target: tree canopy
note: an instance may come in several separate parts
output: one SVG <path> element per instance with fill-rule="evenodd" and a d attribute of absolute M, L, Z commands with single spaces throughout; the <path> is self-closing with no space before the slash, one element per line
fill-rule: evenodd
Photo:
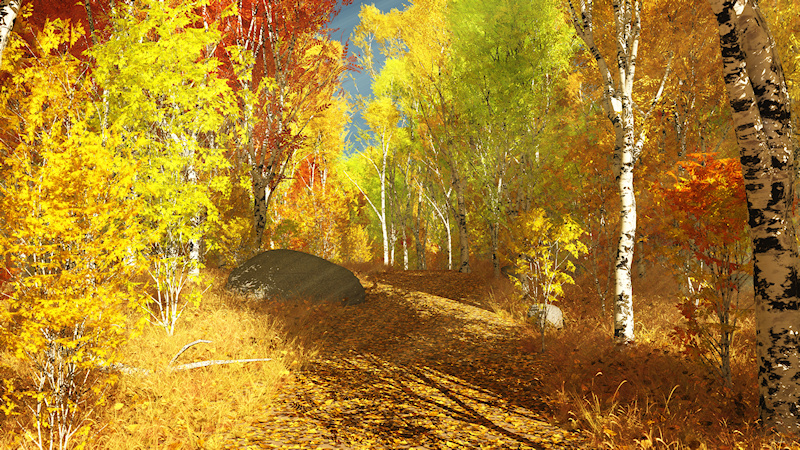
<path fill-rule="evenodd" d="M 564 285 L 575 283 L 591 295 L 593 312 L 614 321 L 613 336 L 621 346 L 635 341 L 633 281 L 649 270 L 669 270 L 683 294 L 675 302 L 686 320 L 675 331 L 690 355 L 710 362 L 730 385 L 730 345 L 742 314 L 734 298 L 754 279 L 759 324 L 796 315 L 797 262 L 766 264 L 797 259 L 794 164 L 800 79 L 799 6 L 796 0 L 742 1 L 739 10 L 714 0 L 709 5 L 685 1 L 415 0 L 386 12 L 361 4 L 358 24 L 345 43 L 334 38 L 331 22 L 351 1 L 317 0 L 86 0 L 56 8 L 52 1 L 0 1 L 0 235 L 0 345 L 33 375 L 55 370 L 46 361 L 61 360 L 66 383 L 114 364 L 117 348 L 148 321 L 172 335 L 186 306 L 200 300 L 183 288 L 202 281 L 201 268 L 227 269 L 268 248 L 293 248 L 345 264 L 373 263 L 387 269 L 444 269 L 467 273 L 491 265 L 493 277 L 515 273 L 519 301 L 528 305 L 565 302 Z M 82 425 L 59 389 L 30 381 L 19 397 L 49 429 L 51 442 L 69 440 Z M 370 76 L 370 91 L 356 96 L 343 90 L 343 80 L 355 70 Z M 102 405 L 100 390 L 81 392 L 81 405 Z M 799 361 L 792 332 L 783 330 L 785 347 Z M 357 114 L 362 128 L 349 136 L 345 131 Z M 777 282 L 766 276 L 780 266 L 787 276 Z M 769 422 L 782 431 L 798 425 Z"/>

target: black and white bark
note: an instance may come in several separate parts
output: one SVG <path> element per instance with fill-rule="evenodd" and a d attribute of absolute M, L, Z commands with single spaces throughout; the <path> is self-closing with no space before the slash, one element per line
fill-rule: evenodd
<path fill-rule="evenodd" d="M 749 0 L 708 0 L 718 21 L 724 77 L 732 111 L 732 117 L 739 147 L 748 205 L 754 264 L 754 276 L 760 416 L 764 426 L 780 432 L 798 433 L 800 426 L 800 358 L 798 351 L 800 324 L 800 299 L 798 295 L 798 250 L 792 219 L 793 185 L 795 178 L 794 153 L 789 96 L 781 64 L 775 49 L 775 44 L 756 2 Z"/>
<path fill-rule="evenodd" d="M 444 205 L 440 205 L 436 200 L 423 192 L 423 195 L 430 205 L 436 215 L 442 223 L 442 228 L 445 230 L 446 242 L 443 246 L 445 249 L 447 257 L 447 270 L 453 270 L 452 243 L 452 235 L 450 222 L 450 218 L 447 207 L 453 189 L 449 189 L 444 192 Z"/>
<path fill-rule="evenodd" d="M 22 0 L 0 0 L 0 65 L 2 62 L 2 55 L 8 43 L 17 16 L 21 6 Z"/>
<path fill-rule="evenodd" d="M 423 199 L 423 190 L 422 183 L 420 183 L 417 189 L 416 204 L 416 213 L 413 219 L 413 232 L 415 240 L 415 247 L 417 258 L 417 270 L 427 270 L 426 248 L 427 228 L 427 219 L 423 219 L 423 210 L 424 204 Z"/>
<path fill-rule="evenodd" d="M 458 271 L 462 273 L 471 273 L 470 258 L 470 248 L 466 210 L 466 204 L 464 192 L 465 188 L 465 181 L 454 164 L 451 168 L 451 173 L 452 184 L 456 197 L 456 201 L 453 213 L 459 233 L 459 240 L 460 258 Z"/>
<path fill-rule="evenodd" d="M 380 188 L 379 197 L 374 203 L 368 195 L 349 174 L 345 174 L 364 196 L 380 222 L 383 247 L 383 264 L 388 267 L 392 264 L 390 252 L 390 214 L 388 209 L 387 198 L 389 183 L 391 175 L 390 170 L 392 162 L 390 152 L 391 150 L 390 143 L 392 139 L 394 128 L 387 126 L 378 132 L 378 142 L 380 146 L 380 153 L 378 156 L 379 162 L 375 161 L 372 156 L 366 153 L 361 153 L 370 164 L 376 172 L 379 178 L 379 184 Z"/>
<path fill-rule="evenodd" d="M 641 2 L 637 0 L 613 0 L 613 15 L 615 23 L 616 61 L 616 77 L 611 71 L 595 40 L 592 0 L 568 0 L 568 6 L 573 25 L 578 36 L 582 40 L 597 63 L 603 83 L 603 102 L 604 112 L 612 124 L 615 132 L 615 144 L 613 156 L 614 175 L 617 181 L 620 199 L 620 229 L 615 266 L 614 327 L 614 340 L 624 344 L 634 341 L 634 319 L 631 269 L 634 253 L 637 221 L 634 185 L 634 168 L 643 148 L 645 137 L 643 130 L 636 134 L 635 111 L 637 107 L 633 100 L 634 79 L 641 33 Z M 647 110 L 640 113 L 640 121 L 646 120 L 661 96 L 669 70 L 669 63 L 664 77 Z"/>

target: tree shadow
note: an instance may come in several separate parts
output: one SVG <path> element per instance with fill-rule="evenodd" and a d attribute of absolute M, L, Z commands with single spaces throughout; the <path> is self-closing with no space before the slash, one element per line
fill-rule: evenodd
<path fill-rule="evenodd" d="M 456 305 L 448 300 L 376 283 L 368 289 L 366 302 L 353 306 L 304 302 L 263 302 L 253 307 L 283 324 L 287 338 L 315 351 L 316 357 L 305 365 L 298 375 L 304 382 L 295 385 L 289 403 L 295 414 L 311 418 L 321 424 L 343 445 L 364 446 L 368 442 L 399 449 L 406 444 L 438 448 L 451 441 L 458 446 L 492 448 L 544 448 L 543 443 L 575 449 L 584 441 L 584 436 L 569 433 L 548 423 L 543 416 L 546 406 L 538 375 L 538 356 L 520 350 L 518 330 L 494 326 L 484 319 L 488 312 L 463 302 L 467 307 Z M 386 278 L 376 277 L 382 284 Z"/>

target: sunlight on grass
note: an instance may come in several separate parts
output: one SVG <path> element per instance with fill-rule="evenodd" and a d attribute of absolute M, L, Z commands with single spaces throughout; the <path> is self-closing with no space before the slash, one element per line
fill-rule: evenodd
<path fill-rule="evenodd" d="M 758 426 L 754 325 L 752 310 L 740 323 L 741 328 L 735 336 L 732 361 L 733 387 L 727 388 L 711 368 L 688 355 L 673 336 L 674 328 L 684 320 L 676 306 L 679 294 L 670 271 L 659 266 L 635 282 L 634 288 L 636 345 L 621 348 L 611 341 L 612 310 L 602 314 L 599 297 L 592 292 L 590 279 L 579 279 L 577 285 L 569 288 L 558 306 L 564 311 L 565 329 L 547 335 L 547 348 L 542 357 L 548 370 L 542 377 L 544 392 L 550 392 L 547 402 L 555 419 L 567 429 L 586 433 L 592 437 L 592 448 L 681 449 L 742 448 L 800 448 L 797 442 L 773 441 L 773 437 L 765 436 Z M 499 315 L 515 320 L 524 326 L 526 336 L 522 346 L 529 353 L 540 353 L 539 334 L 524 315 L 525 307 L 519 295 L 502 282 L 496 282 L 486 289 L 485 305 Z"/>
<path fill-rule="evenodd" d="M 129 368 L 135 368 L 133 373 L 119 376 L 119 381 L 107 395 L 105 403 L 94 412 L 90 447 L 112 449 L 191 448 L 222 448 L 256 421 L 270 403 L 274 395 L 293 368 L 299 367 L 308 356 L 308 352 L 295 343 L 286 341 L 283 324 L 243 306 L 241 300 L 222 291 L 219 287 L 225 282 L 220 274 L 214 274 L 211 288 L 205 292 L 199 306 L 188 308 L 177 324 L 174 335 L 168 336 L 163 327 L 147 325 L 141 334 L 130 340 L 123 349 L 120 360 Z M 199 361 L 271 358 L 270 361 L 219 365 L 171 372 L 169 363 L 183 346 L 199 339 L 212 341 L 194 345 L 181 354 L 172 366 Z M 0 448 L 15 448 L 23 442 L 18 426 L 12 418 L 1 422 Z M 14 370 L 14 365 L 4 364 L 4 370 Z"/>
<path fill-rule="evenodd" d="M 290 374 L 289 370 L 301 362 L 302 350 L 290 342 L 285 342 L 280 332 L 281 324 L 236 305 L 237 301 L 216 287 L 208 291 L 198 308 L 188 310 L 173 336 L 167 336 L 163 329 L 149 326 L 143 334 L 129 343 L 123 358 L 129 365 L 154 371 L 152 376 L 125 376 L 110 401 L 115 403 L 108 416 L 108 426 L 101 434 L 108 449 L 143 449 L 158 445 L 182 445 L 188 448 L 219 448 L 254 422 L 268 405 L 281 381 Z M 269 362 L 237 363 L 171 373 L 164 370 L 172 358 L 184 345 L 199 339 L 213 341 L 192 346 L 176 360 L 175 364 L 207 360 L 223 360 L 257 358 L 273 358 Z"/>
<path fill-rule="evenodd" d="M 612 342 L 610 312 L 602 313 L 599 300 L 581 279 L 557 304 L 564 311 L 565 328 L 548 332 L 546 349 L 542 354 L 539 331 L 526 317 L 527 305 L 504 280 L 482 279 L 484 308 L 519 324 L 518 355 L 509 354 L 508 362 L 526 355 L 536 363 L 537 392 L 550 419 L 565 429 L 589 437 L 589 448 L 668 449 L 758 448 L 765 449 L 800 449 L 798 442 L 785 442 L 763 434 L 758 424 L 753 314 L 743 319 L 736 339 L 732 362 L 733 386 L 726 387 L 711 368 L 685 353 L 671 334 L 682 318 L 675 306 L 678 296 L 667 272 L 654 270 L 634 286 L 637 344 L 621 347 Z M 148 325 L 125 345 L 120 359 L 130 369 L 105 396 L 105 402 L 93 411 L 88 447 L 114 450 L 199 448 L 210 449 L 232 448 L 252 434 L 255 425 L 263 429 L 276 396 L 319 351 L 311 345 L 329 337 L 331 324 L 344 324 L 348 312 L 333 305 L 315 305 L 304 302 L 273 303 L 250 302 L 222 291 L 223 272 L 208 271 L 211 288 L 189 286 L 204 292 L 200 305 L 188 307 L 171 337 L 161 327 Z M 24 415 L 0 416 L 0 448 L 30 448 L 24 435 Z M 269 357 L 265 362 L 235 363 L 178 371 L 169 369 L 183 364 L 212 360 L 231 360 Z M 6 379 L 20 379 L 24 366 L 0 351 L 0 369 Z M 428 287 L 438 281 L 434 272 L 423 280 Z M 212 341 L 196 343 L 174 358 L 187 344 L 201 340 Z"/>

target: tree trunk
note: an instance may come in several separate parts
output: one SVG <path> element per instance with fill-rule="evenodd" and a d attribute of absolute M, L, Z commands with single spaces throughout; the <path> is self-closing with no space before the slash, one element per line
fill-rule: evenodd
<path fill-rule="evenodd" d="M 615 340 L 620 343 L 627 343 L 634 340 L 634 321 L 631 268 L 634 252 L 636 225 L 636 208 L 634 191 L 633 160 L 633 146 L 626 143 L 621 151 L 622 163 L 618 178 L 620 198 L 620 230 L 615 267 L 614 335 Z"/>
<path fill-rule="evenodd" d="M 386 202 L 385 196 L 384 181 L 385 180 L 384 173 L 379 170 L 379 174 L 381 178 L 381 209 L 379 210 L 366 193 L 354 179 L 350 175 L 345 172 L 345 176 L 354 184 L 367 201 L 379 220 L 381 227 L 383 246 L 383 262 L 385 266 L 389 266 L 389 235 L 387 225 Z"/>
<path fill-rule="evenodd" d="M 421 219 L 423 204 L 423 196 L 420 188 L 417 201 L 417 213 L 413 221 L 413 230 L 415 241 L 415 247 L 417 259 L 417 270 L 426 270 L 427 268 L 425 250 L 425 243 L 422 238 L 422 228 L 423 224 L 420 223 Z"/>
<path fill-rule="evenodd" d="M 800 299 L 798 295 L 798 252 L 792 218 L 794 163 L 789 97 L 780 61 L 774 50 L 775 46 L 764 19 L 753 0 L 731 2 L 720 0 L 709 0 L 718 22 L 725 81 L 732 110 L 747 196 L 753 252 L 757 347 L 757 359 L 759 363 L 759 402 L 762 425 L 780 432 L 795 433 L 800 432 L 800 358 L 798 352 L 798 325 L 800 321 Z"/>
<path fill-rule="evenodd" d="M 495 278 L 500 278 L 501 275 L 499 259 L 499 226 L 500 228 L 499 222 L 495 221 L 489 222 L 489 229 L 491 241 L 492 260 L 494 275 Z"/>
<path fill-rule="evenodd" d="M 253 214 L 254 220 L 254 236 L 253 240 L 254 250 L 259 251 L 262 246 L 262 241 L 267 222 L 267 211 L 269 180 L 263 175 L 260 165 L 251 170 L 251 175 L 253 184 L 254 206 Z"/>
<path fill-rule="evenodd" d="M 441 208 L 430 198 L 426 196 L 428 200 L 435 212 L 439 216 L 446 233 L 446 243 L 445 247 L 447 254 L 447 270 L 453 270 L 452 257 L 452 238 L 449 217 L 448 207 L 444 206 Z"/>
<path fill-rule="evenodd" d="M 2 55 L 6 47 L 18 13 L 21 6 L 21 0 L 2 0 L 0 3 L 0 65 L 2 61 Z"/>
<path fill-rule="evenodd" d="M 379 175 L 380 179 L 381 213 L 382 217 L 381 221 L 383 237 L 384 263 L 385 267 L 393 264 L 393 253 L 390 260 L 390 238 L 389 231 L 387 227 L 387 221 L 389 216 L 387 213 L 387 200 L 386 196 L 387 184 L 388 154 L 388 140 L 384 133 L 381 134 L 382 152 L 382 164 Z"/>
<path fill-rule="evenodd" d="M 409 255 L 407 237 L 406 229 L 405 226 L 402 230 L 402 240 L 403 260 L 403 264 L 404 270 L 409 270 Z"/>
<path fill-rule="evenodd" d="M 390 266 L 394 268 L 395 262 L 396 240 L 397 233 L 394 227 L 394 222 L 390 226 L 390 231 L 389 235 L 390 239 L 389 243 L 390 257 L 389 262 L 390 260 Z"/>
<path fill-rule="evenodd" d="M 453 164 L 453 184 L 456 194 L 456 209 L 454 213 L 459 232 L 460 262 L 458 271 L 462 273 L 470 273 L 471 269 L 469 260 L 470 256 L 468 231 L 466 215 L 466 204 L 463 192 L 463 183 L 456 170 Z"/>
<path fill-rule="evenodd" d="M 616 78 L 609 68 L 595 41 L 592 2 L 568 0 L 568 6 L 573 25 L 578 35 L 594 58 L 603 81 L 603 109 L 615 129 L 614 172 L 619 187 L 621 219 L 615 270 L 614 338 L 619 343 L 625 344 L 634 341 L 634 326 L 631 268 L 634 252 L 636 224 L 636 207 L 634 193 L 633 170 L 644 143 L 645 134 L 642 130 L 637 138 L 635 130 L 633 90 L 641 29 L 641 2 L 637 0 L 616 0 L 612 1 L 615 26 L 616 60 Z M 640 114 L 642 122 L 649 117 L 662 94 L 671 63 L 670 59 L 660 86 L 650 102 L 649 109 Z"/>

